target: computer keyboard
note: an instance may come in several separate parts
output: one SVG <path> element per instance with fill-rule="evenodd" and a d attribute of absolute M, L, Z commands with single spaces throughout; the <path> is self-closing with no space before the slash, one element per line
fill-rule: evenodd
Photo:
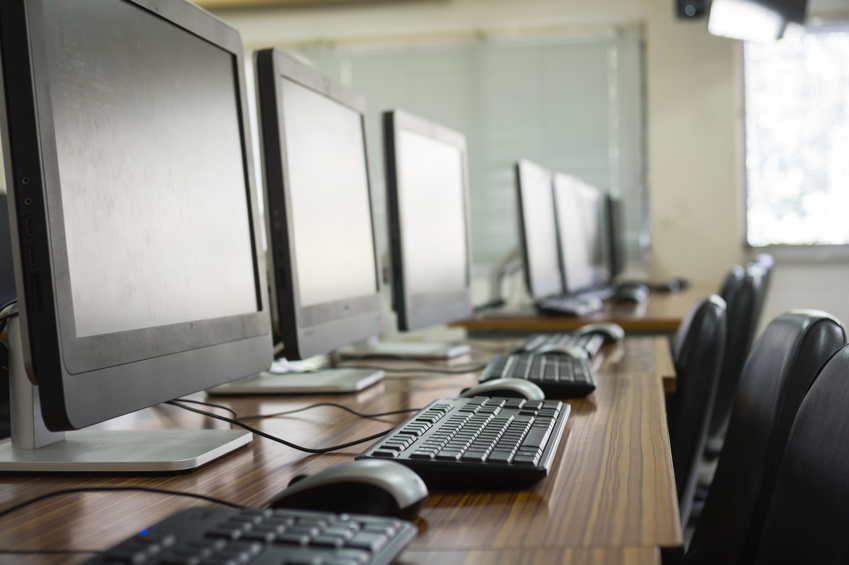
<path fill-rule="evenodd" d="M 513 349 L 512 353 L 539 353 L 548 350 L 570 346 L 576 346 L 583 349 L 592 357 L 598 353 L 604 343 L 604 336 L 600 333 L 589 332 L 591 333 L 557 333 L 535 334 L 530 335 L 522 344 Z"/>
<path fill-rule="evenodd" d="M 525 379 L 539 386 L 548 398 L 564 398 L 583 397 L 594 391 L 597 385 L 594 373 L 588 357 L 548 353 L 541 354 L 525 353 L 515 353 L 494 358 L 483 371 L 479 380 L 483 382 L 501 378 L 516 378 Z"/>
<path fill-rule="evenodd" d="M 471 397 L 467 398 L 446 398 L 435 401 L 399 426 L 387 436 L 361 454 L 358 458 L 384 458 L 401 463 L 416 471 L 430 488 L 523 488 L 538 482 L 548 474 L 562 436 L 570 410 L 568 405 L 556 400 L 529 400 L 514 398 Z"/>
<path fill-rule="evenodd" d="M 553 297 L 537 300 L 536 307 L 540 312 L 549 314 L 575 316 L 587 316 L 601 311 L 603 307 L 603 300 L 594 296 L 571 296 L 567 297 Z"/>
<path fill-rule="evenodd" d="M 272 510 L 217 508 L 204 507 L 180 511 L 88 561 L 86 565 L 145 564 L 170 565 L 215 564 L 296 564 L 383 565 L 391 563 L 416 535 L 416 528 L 410 523 L 395 518 L 283 509 Z"/>

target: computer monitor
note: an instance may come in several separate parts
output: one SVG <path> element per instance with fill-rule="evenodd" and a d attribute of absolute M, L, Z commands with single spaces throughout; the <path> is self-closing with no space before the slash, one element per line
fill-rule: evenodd
<path fill-rule="evenodd" d="M 255 59 L 264 178 L 272 318 L 286 360 L 306 359 L 381 333 L 383 326 L 379 255 L 377 251 L 367 153 L 365 121 L 365 99 L 279 49 L 258 50 Z M 228 385 L 212 392 L 245 393 L 303 392 L 329 390 L 356 375 L 356 390 L 378 381 L 383 373 L 372 370 L 342 369 L 309 374 L 308 383 L 299 383 L 294 375 L 261 374 L 261 378 Z"/>
<path fill-rule="evenodd" d="M 584 188 L 584 184 L 575 177 L 561 173 L 555 173 L 554 178 L 555 207 L 557 215 L 559 246 L 563 271 L 563 288 L 566 293 L 570 294 L 590 289 L 598 283 L 597 270 L 594 258 L 594 249 L 588 238 L 589 194 Z"/>
<path fill-rule="evenodd" d="M 582 181 L 578 186 L 578 192 L 583 226 L 587 245 L 589 246 L 589 257 L 592 270 L 592 287 L 598 287 L 603 286 L 607 273 L 605 241 L 606 221 L 604 215 L 603 198 L 599 189 Z"/>
<path fill-rule="evenodd" d="M 470 264 L 471 263 L 466 139 L 462 134 L 427 120 L 399 110 L 383 113 L 384 140 L 393 304 L 398 317 L 398 327 L 403 331 L 411 331 L 470 317 L 472 313 Z"/>
<path fill-rule="evenodd" d="M 272 361 L 272 342 L 253 173 L 242 67 L 243 49 L 238 31 L 184 0 L 11 0 L 0 3 L 4 95 L 2 133 L 19 313 L 20 342 L 16 338 L 18 318 L 10 329 L 12 376 L 31 380 L 29 416 L 38 428 L 40 410 L 48 437 L 54 431 L 75 430 L 260 371 Z M 55 444 L 33 456 L 2 445 L 0 469 L 30 470 L 28 462 L 48 461 L 42 470 L 98 470 L 160 470 L 142 462 L 133 467 L 134 453 L 123 453 L 113 462 L 101 461 L 106 445 L 84 443 L 85 432 L 75 432 L 76 454 L 62 454 Z M 145 450 L 124 436 L 116 441 L 137 453 Z M 155 436 L 153 452 L 165 448 L 166 438 Z M 184 463 L 163 463 L 168 471 L 181 469 Z M 44 451 L 59 453 L 59 462 L 50 462 Z M 187 448 L 196 440 L 185 437 L 177 442 Z M 216 430 L 245 437 L 244 431 Z"/>
<path fill-rule="evenodd" d="M 623 229 L 622 203 L 620 198 L 608 194 L 605 198 L 606 226 L 607 228 L 606 232 L 608 253 L 607 253 L 609 277 L 610 282 L 616 282 L 625 270 L 627 261 Z"/>
<path fill-rule="evenodd" d="M 553 192 L 551 171 L 537 164 L 527 160 L 520 160 L 515 166 L 515 172 L 517 192 L 520 244 L 528 290 L 534 300 L 562 294 L 563 290 Z"/>

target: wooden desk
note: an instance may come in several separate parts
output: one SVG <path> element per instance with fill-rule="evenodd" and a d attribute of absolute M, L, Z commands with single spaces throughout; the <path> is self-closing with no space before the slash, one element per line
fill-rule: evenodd
<path fill-rule="evenodd" d="M 512 306 L 484 311 L 471 319 L 455 322 L 452 326 L 465 328 L 471 336 L 480 336 L 498 334 L 515 334 L 542 332 L 572 331 L 589 322 L 615 322 L 631 333 L 658 334 L 673 334 L 678 326 L 696 300 L 716 292 L 715 288 L 704 286 L 695 286 L 683 291 L 672 293 L 651 293 L 647 302 L 638 305 L 606 301 L 602 311 L 592 315 L 583 317 L 541 315 L 530 305 Z"/>
<path fill-rule="evenodd" d="M 640 564 L 657 562 L 657 547 L 682 544 L 663 402 L 661 366 L 669 366 L 664 338 L 631 338 L 614 348 L 608 348 L 598 360 L 598 390 L 586 399 L 571 400 L 572 410 L 566 436 L 549 477 L 529 490 L 432 492 L 418 521 L 419 534 L 399 561 L 405 564 L 513 563 Z M 352 458 L 363 450 L 355 447 L 333 455 L 307 455 L 258 437 L 247 447 L 196 472 L 180 475 L 136 477 L 81 476 L 0 476 L 0 511 L 20 501 L 63 488 L 105 486 L 146 486 L 205 494 L 256 507 L 284 488 L 294 475 L 313 472 Z M 134 492 L 71 494 L 32 505 L 0 520 L 0 548 L 54 550 L 102 550 L 179 509 L 204 503 L 179 497 Z M 375 433 L 403 420 L 402 416 L 375 421 L 358 419 L 335 408 L 319 408 L 291 417 L 259 421 L 261 429 L 302 445 L 317 446 L 337 444 Z M 332 397 L 336 401 L 365 412 L 423 406 L 437 397 L 456 395 L 460 388 L 474 384 L 477 374 L 403 376 L 391 377 L 359 394 Z M 218 427 L 224 424 L 169 406 L 159 406 L 111 423 L 109 427 Z M 218 399 L 243 415 L 281 411 L 328 400 L 324 397 Z M 90 555 L 0 556 L 3 564 L 61 564 L 81 562 Z M 473 350 L 473 361 L 491 358 L 493 344 L 477 342 Z"/>

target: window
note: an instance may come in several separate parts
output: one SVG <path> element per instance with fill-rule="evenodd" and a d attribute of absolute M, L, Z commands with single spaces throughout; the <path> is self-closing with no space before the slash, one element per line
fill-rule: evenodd
<path fill-rule="evenodd" d="M 622 197 L 626 239 L 630 255 L 638 258 L 643 235 L 647 232 L 643 135 L 642 39 L 638 29 L 624 29 L 596 34 L 530 35 L 430 41 L 386 45 L 366 44 L 303 47 L 297 50 L 325 73 L 347 85 L 368 100 L 371 170 L 374 183 L 378 225 L 384 220 L 380 111 L 398 107 L 465 134 L 468 142 L 472 252 L 475 265 L 496 264 L 518 241 L 513 165 L 523 157 L 557 171 L 577 176 L 586 182 Z"/>
<path fill-rule="evenodd" d="M 775 43 L 748 43 L 744 44 L 745 100 L 745 168 L 747 195 L 747 242 L 753 246 L 780 245 L 849 245 L 849 75 L 849 27 L 839 29 L 818 30 L 792 34 Z"/>

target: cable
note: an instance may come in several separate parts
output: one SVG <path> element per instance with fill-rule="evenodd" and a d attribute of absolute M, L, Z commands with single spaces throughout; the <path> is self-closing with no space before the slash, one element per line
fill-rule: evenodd
<path fill-rule="evenodd" d="M 65 489 L 44 494 L 20 503 L 4 510 L 0 512 L 0 519 L 4 518 L 10 514 L 25 507 L 47 499 L 70 494 L 93 492 L 105 492 L 130 491 L 179 496 L 194 498 L 238 509 L 246 508 L 245 506 L 233 503 L 220 499 L 199 494 L 146 487 L 81 487 L 77 488 Z"/>
<path fill-rule="evenodd" d="M 4 549 L 0 548 L 0 554 L 15 555 L 71 555 L 100 554 L 104 552 L 101 550 L 31 550 L 9 549 Z"/>
<path fill-rule="evenodd" d="M 325 448 L 311 448 L 300 446 L 264 432 L 239 421 L 212 413 L 186 406 L 175 400 L 166 402 L 168 404 L 215 419 L 226 422 L 251 432 L 262 437 L 281 444 L 296 450 L 314 454 L 323 454 L 342 449 L 374 440 L 384 436 L 391 432 L 393 428 L 384 431 L 365 438 L 363 438 L 339 445 Z"/>
<path fill-rule="evenodd" d="M 195 400 L 185 398 L 176 399 L 180 402 L 200 405 L 218 409 L 223 410 L 232 414 L 234 419 L 239 419 L 237 412 L 231 408 L 223 405 L 212 403 Z"/>
<path fill-rule="evenodd" d="M 254 419 L 262 419 L 285 416 L 324 406 L 338 408 L 346 411 L 358 417 L 371 419 L 394 415 L 416 412 L 421 410 L 417 408 L 392 411 L 380 413 L 368 414 L 361 413 L 343 405 L 335 403 L 323 402 L 301 408 L 272 414 L 244 416 L 237 418 L 239 421 Z"/>

